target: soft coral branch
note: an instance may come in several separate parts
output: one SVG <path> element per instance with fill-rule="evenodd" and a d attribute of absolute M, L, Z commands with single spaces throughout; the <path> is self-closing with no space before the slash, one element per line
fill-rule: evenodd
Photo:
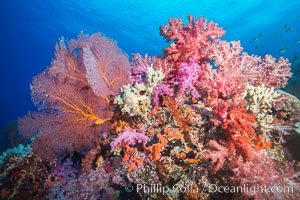
<path fill-rule="evenodd" d="M 208 20 L 204 18 L 197 19 L 199 18 L 194 19 L 192 15 L 188 16 L 189 23 L 185 26 L 182 19 L 174 18 L 169 19 L 169 24 L 165 26 L 160 26 L 160 35 L 166 38 L 167 41 L 175 40 L 166 50 L 168 54 L 167 59 L 173 62 L 178 63 L 178 66 L 182 62 L 188 61 L 189 57 L 194 56 L 198 61 L 202 61 L 206 60 L 211 50 L 211 43 L 215 42 L 215 38 L 216 40 L 225 34 L 225 31 L 221 28 L 217 26 L 214 22 L 207 22 Z"/>
<path fill-rule="evenodd" d="M 216 141 L 214 140 L 210 140 L 209 142 L 209 146 L 215 150 L 209 150 L 204 153 L 204 158 L 211 161 L 213 165 L 213 169 L 212 172 L 215 173 L 221 169 L 223 167 L 224 163 L 229 155 L 229 152 L 227 148 L 221 145 Z"/>
<path fill-rule="evenodd" d="M 253 123 L 255 122 L 255 115 L 248 113 L 247 112 L 245 108 L 241 108 L 237 109 L 232 109 L 229 113 L 229 118 L 224 120 L 222 128 L 225 129 L 226 133 L 228 136 L 227 144 L 233 148 L 231 149 L 235 151 L 237 155 L 241 155 L 245 160 L 249 160 L 251 155 L 252 150 L 253 152 L 253 148 L 251 145 L 251 140 L 257 139 L 256 138 L 256 134 L 253 127 Z"/>

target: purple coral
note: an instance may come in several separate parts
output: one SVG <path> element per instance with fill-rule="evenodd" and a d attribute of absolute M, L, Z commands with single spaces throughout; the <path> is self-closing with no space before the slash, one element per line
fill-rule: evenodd
<path fill-rule="evenodd" d="M 146 83 L 146 78 L 148 71 L 147 67 L 144 65 L 140 65 L 138 66 L 137 66 L 131 69 L 131 78 L 134 84 L 139 83 Z"/>
<path fill-rule="evenodd" d="M 165 85 L 159 85 L 161 86 L 157 86 L 154 90 L 153 97 L 153 102 L 156 107 L 159 103 L 159 96 L 165 95 L 172 96 L 173 96 L 173 90 L 167 86 Z"/>
<path fill-rule="evenodd" d="M 55 176 L 63 178 L 63 180 L 69 181 L 73 178 L 76 177 L 79 172 L 80 171 L 73 167 L 73 163 L 71 159 L 70 158 L 66 159 L 66 160 L 55 167 L 53 173 Z"/>
<path fill-rule="evenodd" d="M 178 85 L 179 89 L 178 94 L 181 95 L 183 94 L 188 90 L 192 96 L 197 97 L 199 97 L 199 93 L 198 92 L 194 86 L 198 79 L 199 79 L 200 71 L 200 67 L 195 58 L 194 57 L 190 57 L 189 60 L 190 61 L 186 63 L 182 63 L 179 67 L 179 69 L 176 75 L 176 81 Z"/>
<path fill-rule="evenodd" d="M 148 141 L 148 137 L 143 133 L 145 132 L 138 132 L 134 129 L 132 129 L 129 127 L 125 127 L 123 132 L 122 133 L 118 135 L 118 137 L 113 140 L 110 145 L 113 150 L 116 149 L 117 146 L 122 147 L 126 147 L 126 145 L 134 145 L 137 143 L 142 143 Z"/>

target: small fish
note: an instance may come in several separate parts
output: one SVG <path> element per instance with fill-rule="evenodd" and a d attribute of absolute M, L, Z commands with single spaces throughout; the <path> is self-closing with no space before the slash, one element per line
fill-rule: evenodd
<path fill-rule="evenodd" d="M 300 57 L 300 56 L 294 56 L 293 58 L 293 62 L 299 59 Z"/>
<path fill-rule="evenodd" d="M 296 44 L 300 44 L 300 40 L 296 40 L 295 42 Z"/>
<path fill-rule="evenodd" d="M 256 42 L 258 39 L 258 37 L 256 37 L 252 39 L 252 42 Z"/>
<path fill-rule="evenodd" d="M 261 33 L 257 36 L 259 37 L 263 36 L 263 33 Z"/>
<path fill-rule="evenodd" d="M 288 49 L 287 48 L 283 48 L 279 50 L 279 53 L 284 53 L 288 51 Z"/>
<path fill-rule="evenodd" d="M 285 32 L 288 32 L 293 30 L 293 27 L 290 27 L 286 29 Z"/>
<path fill-rule="evenodd" d="M 294 55 L 298 54 L 298 52 L 294 52 Z"/>
<path fill-rule="evenodd" d="M 287 24 L 285 24 L 284 27 L 285 29 L 287 26 Z"/>
<path fill-rule="evenodd" d="M 272 35 L 275 36 L 279 35 L 278 34 L 278 32 L 276 32 Z"/>

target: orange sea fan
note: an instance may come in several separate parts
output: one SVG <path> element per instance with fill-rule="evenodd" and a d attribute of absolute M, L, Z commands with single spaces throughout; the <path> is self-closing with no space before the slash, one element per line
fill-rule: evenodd
<path fill-rule="evenodd" d="M 112 96 L 118 93 L 121 86 L 129 81 L 130 65 L 127 57 L 117 46 L 115 42 L 98 34 L 91 35 L 91 36 L 80 34 L 78 40 L 72 40 L 67 43 L 62 37 L 61 41 L 56 45 L 55 58 L 52 62 L 50 67 L 33 79 L 31 86 L 31 92 L 32 100 L 40 112 L 30 114 L 26 117 L 19 119 L 19 131 L 24 135 L 28 137 L 37 136 L 33 144 L 33 150 L 49 158 L 62 151 L 72 151 L 82 149 L 86 147 L 91 148 L 96 142 L 96 138 L 100 138 L 100 131 L 107 125 L 113 114 L 114 106 L 111 104 Z M 45 150 L 44 147 L 49 145 L 49 149 Z"/>

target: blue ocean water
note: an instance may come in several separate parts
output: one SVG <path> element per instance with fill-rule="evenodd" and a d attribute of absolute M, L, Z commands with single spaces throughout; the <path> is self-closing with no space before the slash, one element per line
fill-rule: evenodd
<path fill-rule="evenodd" d="M 177 17 L 186 19 L 189 14 L 200 17 L 204 17 L 214 21 L 227 31 L 223 39 L 230 40 L 240 40 L 246 52 L 262 55 L 268 53 L 276 57 L 283 56 L 288 58 L 292 61 L 300 56 L 300 44 L 296 42 L 300 37 L 300 0 L 254 0 L 250 1 L 242 0 L 226 0 L 222 1 L 216 0 L 205 1 L 179 0 L 161 0 L 143 1 L 125 0 L 121 1 L 111 0 L 107 1 L 95 0 L 56 0 L 50 1 L 28 0 L 2 0 L 0 4 L 1 46 L 0 50 L 1 62 L 0 84 L 1 88 L 0 111 L 0 128 L 8 121 L 24 115 L 29 110 L 34 110 L 30 97 L 29 87 L 32 77 L 43 71 L 50 63 L 54 55 L 54 46 L 60 36 L 70 39 L 76 37 L 81 30 L 87 33 L 99 32 L 117 41 L 119 47 L 125 51 L 129 56 L 133 53 L 160 55 L 166 44 L 164 40 L 159 34 L 159 26 L 167 23 L 169 17 Z"/>

